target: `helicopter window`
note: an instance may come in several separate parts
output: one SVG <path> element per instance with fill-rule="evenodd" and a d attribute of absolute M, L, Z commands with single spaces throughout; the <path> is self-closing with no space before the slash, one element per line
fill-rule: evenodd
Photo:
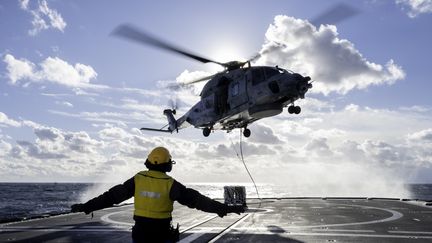
<path fill-rule="evenodd" d="M 256 85 L 264 81 L 265 80 L 264 75 L 262 71 L 262 69 L 253 69 L 251 74 L 252 76 L 252 85 Z"/>
<path fill-rule="evenodd" d="M 270 69 L 266 69 L 265 72 L 267 78 L 273 77 L 274 76 L 278 74 L 280 74 L 280 72 L 276 69 L 270 68 L 272 69 L 268 68 Z"/>
<path fill-rule="evenodd" d="M 232 96 L 234 96 L 238 95 L 239 91 L 239 83 L 237 82 L 233 84 L 231 89 Z"/>

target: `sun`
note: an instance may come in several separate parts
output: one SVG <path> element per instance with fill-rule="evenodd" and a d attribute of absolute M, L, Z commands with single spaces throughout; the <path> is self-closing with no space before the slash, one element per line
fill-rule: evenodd
<path fill-rule="evenodd" d="M 241 45 L 239 45 L 232 43 L 228 41 L 222 41 L 214 44 L 209 48 L 209 55 L 208 53 L 209 58 L 215 61 L 223 63 L 233 61 L 245 61 L 249 58 L 244 57 L 246 56 L 243 50 Z M 218 72 L 222 70 L 224 68 L 218 65 L 207 65 L 210 67 L 208 67 L 210 72 Z"/>

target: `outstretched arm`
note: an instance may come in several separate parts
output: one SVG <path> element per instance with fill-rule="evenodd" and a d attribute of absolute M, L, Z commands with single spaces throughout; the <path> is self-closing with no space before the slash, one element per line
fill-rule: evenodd
<path fill-rule="evenodd" d="M 217 213 L 221 217 L 225 216 L 228 213 L 236 213 L 238 214 L 244 212 L 244 208 L 236 206 L 228 206 L 215 200 L 209 198 L 201 194 L 197 191 L 191 188 L 187 188 L 179 182 L 174 181 L 170 193 L 170 199 L 177 201 L 181 204 L 187 206 L 191 208 L 195 208 L 202 211 L 212 213 Z"/>
<path fill-rule="evenodd" d="M 71 210 L 73 212 L 84 212 L 87 214 L 94 211 L 105 208 L 109 207 L 122 202 L 132 197 L 134 194 L 135 187 L 134 182 L 134 177 L 133 177 L 122 184 L 117 185 L 113 187 L 99 196 L 94 198 L 83 204 L 78 204 L 72 205 Z"/>

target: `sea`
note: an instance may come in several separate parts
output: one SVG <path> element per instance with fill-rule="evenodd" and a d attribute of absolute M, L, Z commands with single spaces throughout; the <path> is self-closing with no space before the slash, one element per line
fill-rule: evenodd
<path fill-rule="evenodd" d="M 83 202 L 109 188 L 109 185 L 101 184 L 79 183 L 0 183 L 0 223 L 10 222 L 62 214 L 69 213 L 71 204 Z M 259 197 L 272 197 L 276 198 L 281 197 L 289 197 L 294 195 L 275 185 L 267 184 L 259 184 L 256 189 L 252 184 L 242 184 L 246 187 L 247 197 L 257 197 L 256 192 L 258 188 Z M 410 191 L 411 199 L 416 199 L 424 201 L 432 201 L 432 184 L 407 184 L 406 188 Z M 201 184 L 186 184 L 186 186 L 191 187 L 212 198 L 223 198 L 223 189 L 224 185 L 220 183 L 203 183 Z"/>

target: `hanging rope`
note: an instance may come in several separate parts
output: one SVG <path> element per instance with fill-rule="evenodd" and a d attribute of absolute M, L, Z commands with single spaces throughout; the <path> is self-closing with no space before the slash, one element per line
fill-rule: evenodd
<path fill-rule="evenodd" d="M 250 178 L 253 183 L 254 187 L 255 188 L 258 199 L 262 200 L 261 199 L 257 186 L 244 160 L 242 145 L 242 129 L 240 128 L 239 140 L 240 154 L 240 156 L 236 149 L 235 145 L 230 137 L 230 140 L 233 146 L 235 152 L 240 161 L 242 162 Z"/>
<path fill-rule="evenodd" d="M 259 201 L 258 210 L 260 209 L 263 202 L 262 198 L 260 197 L 258 189 L 254 180 L 244 160 L 243 154 L 242 143 L 242 129 L 240 129 L 240 135 L 239 133 L 240 138 L 239 138 L 240 156 L 236 149 L 236 147 L 231 138 L 230 139 L 231 142 L 238 159 L 242 162 L 255 188 Z M 255 212 L 256 211 L 252 212 L 252 224 L 255 224 Z"/>

